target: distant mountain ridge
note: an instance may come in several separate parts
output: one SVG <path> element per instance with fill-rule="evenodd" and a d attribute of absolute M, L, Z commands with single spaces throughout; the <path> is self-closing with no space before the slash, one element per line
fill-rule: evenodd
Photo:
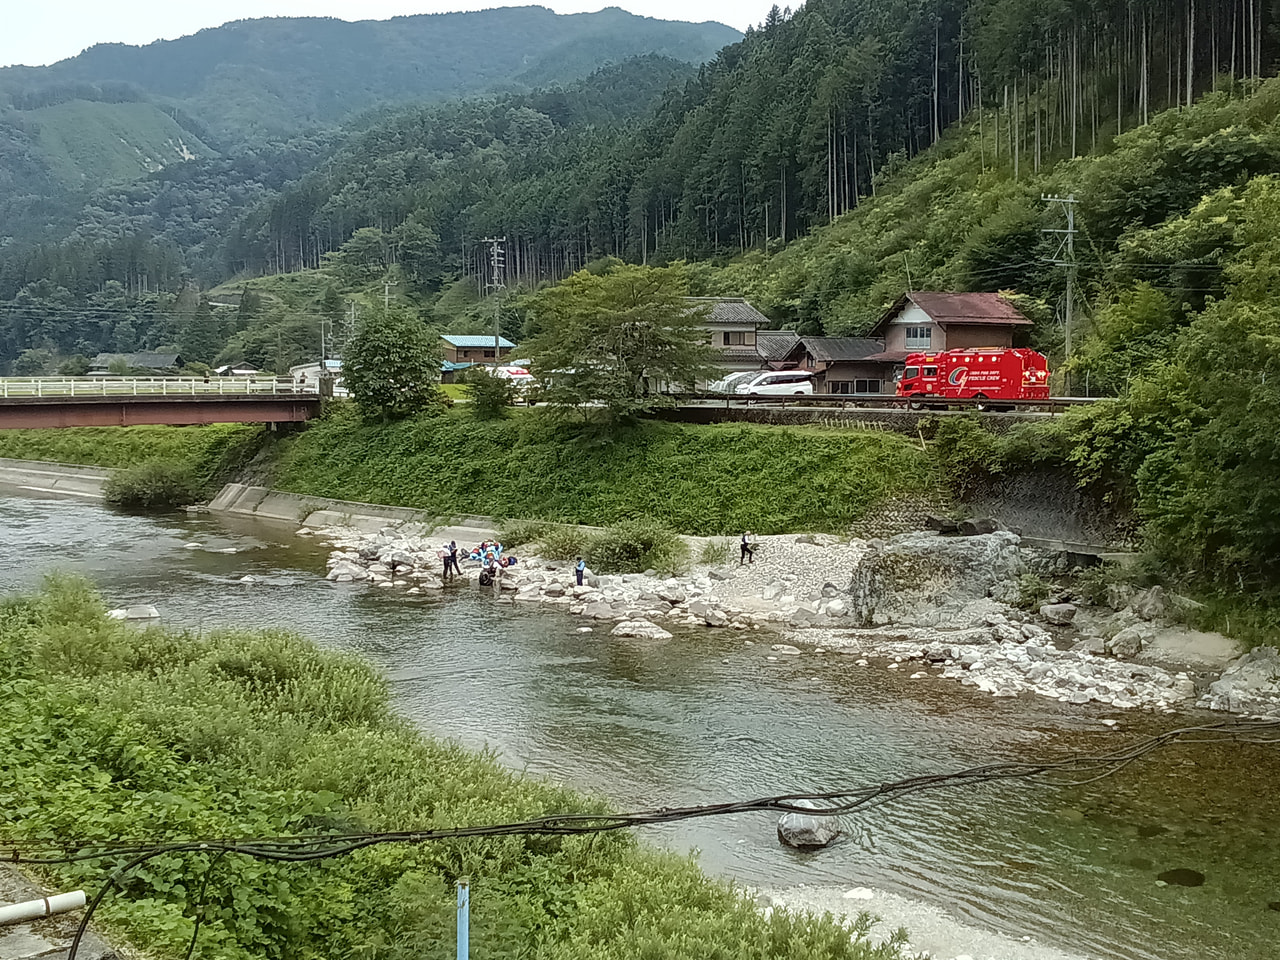
<path fill-rule="evenodd" d="M 742 38 L 737 29 L 711 22 L 696 24 L 639 17 L 615 7 L 588 14 L 559 15 L 544 7 L 530 6 L 352 22 L 325 18 L 278 18 L 236 21 L 175 40 L 145 45 L 101 44 L 51 66 L 0 68 L 0 103 L 18 104 L 35 91 L 56 98 L 58 88 L 89 84 L 133 88 L 140 94 L 183 110 L 223 142 L 244 140 L 249 135 L 286 134 L 312 126 L 330 124 L 378 104 L 440 99 L 497 89 L 567 82 L 584 76 L 606 64 L 652 53 L 695 64 L 711 59 L 723 47 Z"/>

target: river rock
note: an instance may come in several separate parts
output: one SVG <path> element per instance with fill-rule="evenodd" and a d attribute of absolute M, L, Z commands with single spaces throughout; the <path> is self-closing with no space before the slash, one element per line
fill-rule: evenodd
<path fill-rule="evenodd" d="M 108 615 L 113 619 L 119 619 L 132 621 L 157 619 L 161 616 L 155 605 L 143 604 L 141 605 L 133 605 L 122 609 L 110 611 Z"/>
<path fill-rule="evenodd" d="M 1070 603 L 1057 603 L 1055 604 L 1045 604 L 1040 607 L 1040 615 L 1049 623 L 1060 626 L 1066 626 L 1072 623 L 1077 613 L 1077 607 Z"/>
<path fill-rule="evenodd" d="M 647 620 L 626 620 L 615 626 L 611 632 L 612 636 L 619 637 L 657 640 L 665 640 L 672 639 L 673 635 L 661 627 Z"/>
<path fill-rule="evenodd" d="M 1139 624 L 1121 630 L 1107 643 L 1107 650 L 1114 656 L 1121 659 L 1131 659 L 1139 654 L 1154 638 L 1154 631 L 1149 625 Z"/>
<path fill-rule="evenodd" d="M 896 537 L 881 546 L 871 545 L 855 567 L 849 587 L 851 614 L 864 625 L 937 618 L 942 610 L 986 597 L 996 584 L 1019 577 L 1027 567 L 1019 549 L 1020 538 L 1006 531 L 961 538 L 949 538 L 930 533 L 916 532 Z"/>
<path fill-rule="evenodd" d="M 581 615 L 591 618 L 603 620 L 609 619 L 613 619 L 615 615 L 611 605 L 602 601 L 597 601 L 585 605 Z"/>
<path fill-rule="evenodd" d="M 777 829 L 779 840 L 786 845 L 803 850 L 815 850 L 828 846 L 838 838 L 842 832 L 838 819 L 830 816 L 816 816 L 788 811 L 779 818 Z M 818 805 L 812 801 L 801 799 L 792 802 L 794 806 L 810 809 L 817 809 Z"/>
<path fill-rule="evenodd" d="M 687 600 L 687 595 L 683 587 L 678 580 L 671 579 L 664 582 L 657 591 L 657 596 L 664 601 L 672 605 L 683 603 Z"/>
<path fill-rule="evenodd" d="M 1163 588 L 1157 585 L 1134 596 L 1129 605 L 1130 609 L 1140 618 L 1148 621 L 1161 619 L 1166 616 L 1168 606 Z"/>
<path fill-rule="evenodd" d="M 1220 679 L 1211 684 L 1207 694 L 1199 700 L 1199 705 L 1210 709 L 1249 712 L 1270 716 L 1280 716 L 1280 651 L 1275 647 L 1257 647 L 1237 660 L 1223 672 Z"/>
<path fill-rule="evenodd" d="M 838 597 L 833 599 L 826 605 L 825 612 L 828 617 L 839 618 L 845 617 L 848 613 L 848 603 L 843 599 Z"/>
<path fill-rule="evenodd" d="M 989 518 L 961 520 L 957 525 L 957 532 L 964 537 L 972 537 L 993 534 L 999 529 L 999 525 L 993 520 Z"/>
<path fill-rule="evenodd" d="M 726 581 L 732 579 L 736 574 L 732 571 L 721 568 L 716 568 L 709 571 L 708 575 L 710 579 L 717 581 Z"/>

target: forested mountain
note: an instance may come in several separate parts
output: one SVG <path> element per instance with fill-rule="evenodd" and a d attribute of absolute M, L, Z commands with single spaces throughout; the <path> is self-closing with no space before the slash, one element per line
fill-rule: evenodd
<path fill-rule="evenodd" d="M 216 147 L 245 140 L 248 135 L 280 135 L 337 121 L 376 105 L 461 96 L 512 85 L 543 86 L 576 80 L 609 63 L 652 53 L 696 65 L 741 36 L 736 30 L 718 23 L 691 24 L 638 17 L 614 7 L 592 14 L 558 15 L 543 7 L 532 6 L 354 22 L 321 18 L 275 18 L 233 22 L 172 41 L 158 41 L 142 48 L 118 44 L 100 44 L 49 67 L 0 69 L 0 89 L 20 111 L 84 96 L 86 90 L 132 88 L 159 102 L 180 108 L 209 131 Z"/>
<path fill-rule="evenodd" d="M 955 124 L 979 124 L 984 164 L 1022 178 L 1053 162 L 1104 147 L 1114 135 L 1222 85 L 1264 74 L 1277 50 L 1270 8 L 1252 0 L 1206 3 L 1193 0 L 937 0 L 812 0 L 789 19 L 775 8 L 766 23 L 703 68 L 696 81 L 671 92 L 643 126 L 610 136 L 564 131 L 539 146 L 546 158 L 528 157 L 518 170 L 495 170 L 466 212 L 430 200 L 431 184 L 419 169 L 398 183 L 406 149 L 416 149 L 411 130 L 373 130 L 344 148 L 336 165 L 302 183 L 253 225 L 264 241 L 241 261 L 249 270 L 280 270 L 311 264 L 358 225 L 390 228 L 411 215 L 459 247 L 467 236 L 506 235 L 549 271 L 605 253 L 639 261 L 726 256 L 785 242 L 852 209 Z"/>

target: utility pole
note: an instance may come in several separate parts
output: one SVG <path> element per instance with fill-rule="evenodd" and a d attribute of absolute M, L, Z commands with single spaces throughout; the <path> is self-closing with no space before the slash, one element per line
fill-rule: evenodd
<path fill-rule="evenodd" d="M 501 355 L 500 346 L 500 304 L 501 292 L 505 287 L 505 250 L 506 238 L 489 237 L 482 241 L 490 246 L 490 281 L 486 288 L 494 293 L 494 336 L 495 340 L 494 365 L 495 369 L 499 364 Z"/>
<path fill-rule="evenodd" d="M 1065 197 L 1057 195 L 1042 195 L 1042 201 L 1061 207 L 1065 216 L 1066 228 L 1046 229 L 1042 232 L 1060 237 L 1054 257 L 1048 262 L 1066 269 L 1066 286 L 1064 316 L 1065 323 L 1064 366 L 1070 361 L 1072 353 L 1074 290 L 1077 267 L 1074 250 L 1075 220 L 1075 207 L 1078 202 L 1073 193 Z M 1064 378 L 1064 392 L 1070 396 L 1069 373 Z"/>

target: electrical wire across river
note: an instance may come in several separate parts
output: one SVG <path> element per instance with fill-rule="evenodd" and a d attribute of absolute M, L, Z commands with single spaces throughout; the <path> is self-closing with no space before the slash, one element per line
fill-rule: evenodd
<path fill-rule="evenodd" d="M 1109 777 L 1156 750 L 1175 745 L 1200 746 L 1233 743 L 1280 746 L 1280 720 L 1242 720 L 1178 728 L 1107 753 L 1041 761 L 1002 761 L 948 773 L 912 777 L 890 782 L 827 792 L 786 794 L 749 800 L 633 812 L 551 816 L 518 822 L 415 830 L 336 834 L 315 834 L 262 838 L 159 839 L 118 841 L 65 840 L 32 843 L 0 840 L 0 860 L 25 865 L 51 865 L 98 860 L 127 860 L 115 869 L 86 909 L 67 957 L 74 960 L 92 916 L 111 889 L 130 871 L 154 858 L 167 854 L 196 853 L 215 855 L 202 882 L 200 900 L 214 866 L 226 855 L 235 854 L 271 862 L 304 863 L 347 855 L 370 847 L 394 843 L 415 844 L 454 839 L 514 836 L 568 836 L 585 835 L 706 818 L 757 812 L 794 813 L 819 817 L 851 815 L 924 791 L 1014 780 L 1055 788 L 1081 787 Z M 199 928 L 199 910 L 189 957 Z"/>

